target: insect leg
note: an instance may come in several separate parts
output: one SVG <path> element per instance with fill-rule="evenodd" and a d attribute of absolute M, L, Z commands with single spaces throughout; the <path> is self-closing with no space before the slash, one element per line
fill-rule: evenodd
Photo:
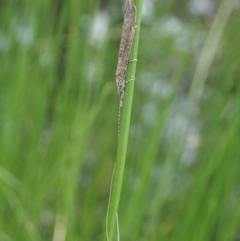
<path fill-rule="evenodd" d="M 125 81 L 125 84 L 129 84 L 128 83 L 135 80 L 136 79 L 132 76 L 133 77 L 129 80 Z"/>
<path fill-rule="evenodd" d="M 137 62 L 139 60 L 136 59 L 132 59 L 134 60 L 130 60 L 129 59 L 128 64 L 132 62 Z"/>

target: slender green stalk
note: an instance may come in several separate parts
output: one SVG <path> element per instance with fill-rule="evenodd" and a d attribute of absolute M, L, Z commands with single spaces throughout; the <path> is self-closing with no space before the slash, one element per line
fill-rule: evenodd
<path fill-rule="evenodd" d="M 224 0 L 221 4 L 214 20 L 212 26 L 205 44 L 201 55 L 199 61 L 193 80 L 189 93 L 189 99 L 192 101 L 198 101 L 201 96 L 208 76 L 210 68 L 213 62 L 215 56 L 225 27 L 232 11 L 236 8 L 237 4 L 236 0 Z"/>
<path fill-rule="evenodd" d="M 121 191 L 125 162 L 127 149 L 130 121 L 132 105 L 134 85 L 134 81 L 132 81 L 126 86 L 125 90 L 124 101 L 121 115 L 120 126 L 120 130 L 118 142 L 117 151 L 116 162 L 113 174 L 111 186 L 111 191 L 109 201 L 108 213 L 107 218 L 107 232 L 108 240 L 111 241 L 113 238 L 114 229 L 116 222 L 117 213 Z M 134 40 L 130 56 L 130 60 L 133 59 L 137 59 L 139 38 L 140 33 L 141 13 L 142 5 L 144 0 L 139 0 L 135 2 L 137 13 L 137 28 L 136 28 Z M 135 79 L 136 67 L 136 62 L 132 62 L 134 63 L 129 64 L 129 67 L 127 71 L 127 75 L 126 80 Z"/>

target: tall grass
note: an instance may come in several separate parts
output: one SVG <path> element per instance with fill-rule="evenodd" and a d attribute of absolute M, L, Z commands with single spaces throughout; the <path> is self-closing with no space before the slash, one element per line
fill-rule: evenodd
<path fill-rule="evenodd" d="M 115 84 L 115 74 L 121 30 L 123 2 L 119 1 L 110 2 L 88 1 L 43 1 L 0 1 L 0 185 L 0 240 L 6 241 L 51 240 L 55 241 L 106 240 L 105 225 L 112 170 L 115 162 L 117 143 L 118 96 Z M 206 11 L 200 12 L 193 1 L 152 1 L 144 1 L 135 86 L 123 182 L 118 211 L 121 240 L 167 240 L 226 241 L 239 239 L 240 206 L 239 201 L 239 173 L 240 169 L 239 132 L 240 107 L 239 92 L 240 61 L 238 48 L 240 36 L 239 27 L 240 23 L 239 4 L 231 0 L 211 2 Z M 118 237 L 115 232 L 113 241 Z M 135 0 L 136 5 L 141 1 Z"/>

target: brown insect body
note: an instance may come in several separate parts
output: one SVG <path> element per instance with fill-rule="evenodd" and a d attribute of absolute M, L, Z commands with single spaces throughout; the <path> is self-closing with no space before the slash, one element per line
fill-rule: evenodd
<path fill-rule="evenodd" d="M 127 0 L 125 11 L 124 20 L 122 30 L 122 34 L 120 44 L 118 59 L 118 62 L 116 74 L 116 82 L 117 84 L 120 101 L 119 105 L 121 109 L 124 95 L 124 91 L 126 79 L 126 74 L 129 58 L 130 53 L 135 31 L 136 8 L 134 4 L 133 0 Z"/>

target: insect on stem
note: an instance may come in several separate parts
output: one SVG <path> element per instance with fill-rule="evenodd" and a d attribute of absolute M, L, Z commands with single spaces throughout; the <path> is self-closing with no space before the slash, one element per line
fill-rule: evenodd
<path fill-rule="evenodd" d="M 132 62 L 136 62 L 137 60 L 138 59 L 129 60 L 130 53 L 134 36 L 136 25 L 135 26 L 136 20 L 136 8 L 133 0 L 127 0 L 125 10 L 122 32 L 119 51 L 117 68 L 116 73 L 116 82 L 118 90 L 119 96 L 119 104 L 118 127 L 118 136 L 120 132 L 120 127 L 121 109 L 123 104 L 124 90 L 126 84 L 131 81 L 135 79 L 134 78 L 133 76 L 129 81 L 126 81 L 126 73 L 128 64 Z M 106 231 L 107 241 L 110 241 L 112 237 L 112 231 L 113 230 L 108 230 L 109 223 L 108 221 L 109 217 L 111 196 L 112 185 L 114 174 L 115 166 L 114 168 L 112 176 L 110 191 L 110 194 L 108 208 L 106 220 Z M 117 222 L 117 226 L 118 240 L 120 239 L 119 234 L 118 216 L 116 211 L 115 216 L 116 214 Z M 109 231 L 110 231 L 110 238 L 109 235 Z M 112 218 L 111 216 L 110 219 Z"/>
<path fill-rule="evenodd" d="M 118 134 L 119 136 L 120 129 L 120 125 L 121 109 L 123 104 L 124 92 L 125 86 L 129 81 L 126 82 L 126 74 L 128 63 L 134 62 L 138 60 L 134 59 L 129 61 L 129 57 L 131 50 L 133 40 L 136 26 L 136 8 L 133 0 L 127 0 L 125 11 L 124 20 L 122 30 L 122 34 L 120 44 L 116 74 L 116 83 L 118 88 L 119 98 L 119 107 L 118 128 Z"/>

